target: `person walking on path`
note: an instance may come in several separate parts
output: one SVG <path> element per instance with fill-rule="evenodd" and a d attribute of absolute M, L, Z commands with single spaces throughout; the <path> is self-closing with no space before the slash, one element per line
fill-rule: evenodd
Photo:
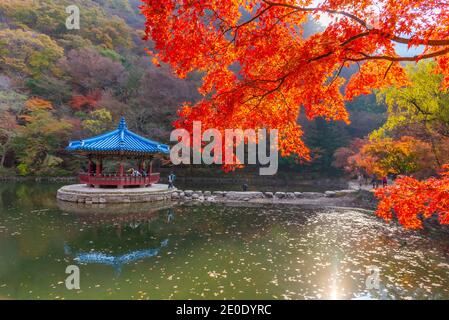
<path fill-rule="evenodd" d="M 383 187 L 386 187 L 388 184 L 388 180 L 387 176 L 384 176 L 382 179 L 382 183 Z"/>
<path fill-rule="evenodd" d="M 170 189 L 174 188 L 174 182 L 176 178 L 175 174 L 172 171 L 168 177 L 168 184 L 169 184 L 168 188 Z"/>
<path fill-rule="evenodd" d="M 361 189 L 363 185 L 363 182 L 364 178 L 362 174 L 360 172 L 357 177 L 357 180 L 359 185 L 359 189 Z"/>
<path fill-rule="evenodd" d="M 372 182 L 373 189 L 376 189 L 378 185 L 378 180 L 376 174 L 373 174 L 372 177 L 371 184 Z"/>

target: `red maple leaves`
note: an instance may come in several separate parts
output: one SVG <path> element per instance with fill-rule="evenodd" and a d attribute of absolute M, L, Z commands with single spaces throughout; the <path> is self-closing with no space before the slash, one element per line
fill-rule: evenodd
<path fill-rule="evenodd" d="M 191 130 L 193 121 L 201 121 L 203 128 L 279 129 L 279 150 L 283 156 L 294 154 L 303 159 L 309 159 L 309 151 L 302 140 L 302 130 L 297 121 L 301 107 L 309 119 L 319 117 L 350 122 L 344 103 L 352 98 L 386 86 L 407 84 L 407 80 L 400 63 L 435 58 L 437 63 L 434 71 L 445 76 L 444 88 L 449 85 L 449 9 L 446 0 L 404 0 L 400 1 L 382 0 L 327 0 L 314 7 L 314 0 L 228 0 L 142 0 L 141 11 L 146 18 L 145 38 L 154 40 L 156 62 L 168 63 L 177 75 L 183 77 L 194 70 L 203 74 L 203 83 L 200 91 L 205 97 L 195 105 L 184 105 L 174 126 Z M 448 175 L 446 170 L 441 179 L 434 178 L 421 182 L 411 178 L 398 178 L 397 185 L 377 192 L 381 199 L 378 214 L 391 220 L 393 209 L 403 225 L 413 228 L 421 227 L 419 214 L 429 217 L 432 212 L 438 214 L 441 222 L 446 223 L 448 202 Z M 310 17 L 317 19 L 323 15 L 330 15 L 329 24 L 308 37 L 304 37 L 304 22 Z M 421 52 L 416 55 L 399 55 L 396 45 L 406 45 L 410 48 L 420 46 Z M 339 75 L 343 69 L 352 65 L 358 66 L 358 70 L 348 82 Z"/>
<path fill-rule="evenodd" d="M 339 0 L 325 1 L 315 7 L 312 0 L 299 1 L 293 0 L 233 0 L 229 1 L 209 0 L 194 1 L 182 0 L 144 0 L 141 9 L 146 18 L 146 38 L 154 40 L 154 61 L 168 63 L 179 77 L 184 77 L 193 70 L 203 74 L 203 86 L 199 89 L 205 98 L 193 106 L 185 105 L 176 126 L 188 129 L 192 121 L 201 121 L 204 128 L 278 129 L 280 133 L 280 150 L 283 155 L 295 154 L 304 159 L 308 159 L 309 151 L 301 140 L 302 130 L 296 121 L 302 107 L 309 118 L 322 117 L 329 120 L 350 121 L 343 102 L 358 95 L 369 93 L 374 89 L 392 85 L 404 85 L 407 81 L 400 62 L 438 57 L 438 66 L 435 71 L 449 76 L 449 65 L 446 60 L 449 49 L 449 11 L 444 2 L 437 0 L 411 0 L 399 1 L 379 0 L 357 1 Z M 304 36 L 304 22 L 311 17 L 315 19 L 324 14 L 330 15 L 330 23 L 321 31 L 317 31 L 308 37 Z M 406 44 L 410 47 L 422 45 L 425 50 L 418 56 L 400 56 L 395 49 L 397 44 Z M 341 71 L 352 64 L 359 65 L 360 69 L 347 84 L 345 95 L 341 94 L 347 81 L 339 75 Z"/>
<path fill-rule="evenodd" d="M 449 165 L 445 165 L 441 174 L 441 178 L 432 178 L 422 181 L 409 177 L 401 177 L 396 180 L 394 185 L 376 190 L 375 194 L 380 200 L 376 214 L 387 221 L 391 221 L 395 215 L 400 223 L 407 228 L 414 229 L 422 228 L 422 220 L 430 218 L 435 214 L 438 216 L 438 221 L 442 224 L 449 224 Z"/>

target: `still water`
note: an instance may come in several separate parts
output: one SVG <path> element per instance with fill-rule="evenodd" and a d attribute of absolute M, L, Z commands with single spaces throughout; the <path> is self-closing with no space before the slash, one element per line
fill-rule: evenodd
<path fill-rule="evenodd" d="M 58 185 L 12 184 L 0 186 L 0 298 L 27 299 L 370 299 L 449 299 L 449 246 L 446 237 L 430 237 L 425 233 L 406 231 L 395 225 L 387 225 L 366 211 L 351 209 L 290 207 L 280 206 L 247 207 L 214 205 L 180 205 L 162 204 L 103 207 L 84 207 L 56 202 L 55 195 Z M 66 290 L 66 268 L 70 265 L 80 266 L 80 290 Z"/>

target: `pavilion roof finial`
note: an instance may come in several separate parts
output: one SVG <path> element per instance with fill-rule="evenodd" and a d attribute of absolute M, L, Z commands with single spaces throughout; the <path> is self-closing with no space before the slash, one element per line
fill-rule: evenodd
<path fill-rule="evenodd" d="M 122 116 L 120 120 L 120 122 L 118 126 L 119 131 L 120 130 L 124 130 L 128 128 L 127 127 L 126 121 L 124 116 Z"/>

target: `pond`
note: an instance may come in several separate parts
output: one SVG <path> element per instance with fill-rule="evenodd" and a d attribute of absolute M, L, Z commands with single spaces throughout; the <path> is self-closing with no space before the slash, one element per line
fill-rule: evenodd
<path fill-rule="evenodd" d="M 0 299 L 27 299 L 449 299 L 449 246 L 446 239 L 404 230 L 398 226 L 380 221 L 370 212 L 354 209 L 274 206 L 249 207 L 217 205 L 174 205 L 169 203 L 107 207 L 84 207 L 56 202 L 55 195 L 58 185 L 34 184 L 12 184 L 0 186 Z M 80 290 L 68 290 L 65 285 L 66 269 L 70 265 L 80 266 Z"/>

